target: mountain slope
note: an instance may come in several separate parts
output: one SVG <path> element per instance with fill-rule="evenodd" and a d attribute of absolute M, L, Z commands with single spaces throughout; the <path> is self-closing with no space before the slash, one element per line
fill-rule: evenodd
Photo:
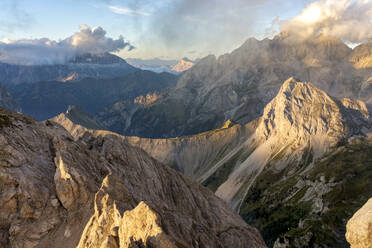
<path fill-rule="evenodd" d="M 109 136 L 113 135 L 135 147 L 141 148 L 154 158 L 166 165 L 197 181 L 203 178 L 204 174 L 220 160 L 231 152 L 234 148 L 238 147 L 246 141 L 254 132 L 258 122 L 253 122 L 243 126 L 239 124 L 224 127 L 211 131 L 192 136 L 188 136 L 184 137 L 167 139 L 155 139 L 143 138 L 132 136 L 122 136 L 110 131 L 100 130 L 91 130 L 82 125 L 80 125 L 64 113 L 63 113 L 49 120 L 56 122 L 61 125 L 76 139 L 82 136 L 87 132 L 96 137 L 103 136 Z"/>
<path fill-rule="evenodd" d="M 346 221 L 368 198 L 372 189 L 371 173 L 372 159 L 370 151 L 372 147 L 372 138 L 371 134 L 372 122 L 364 102 L 344 98 L 338 99 L 330 96 L 310 83 L 300 83 L 290 77 L 282 86 L 277 96 L 266 106 L 262 117 L 244 126 L 238 124 L 234 126 L 187 137 L 167 139 L 148 139 L 133 137 L 124 137 L 104 131 L 88 131 L 95 136 L 115 135 L 135 146 L 141 147 L 149 154 L 207 186 L 239 212 L 247 222 L 256 226 L 263 234 L 266 241 L 270 246 L 281 247 L 311 247 L 322 244 L 332 247 L 343 247 L 347 244 L 344 237 Z"/>
<path fill-rule="evenodd" d="M 87 133 L 80 139 L 75 141 L 62 127 L 50 121 L 40 123 L 26 116 L 0 109 L 0 144 L 1 148 L 0 165 L 0 180 L 1 184 L 0 203 L 0 243 L 4 247 L 164 247 L 266 247 L 255 228 L 250 227 L 221 200 L 214 196 L 210 191 L 157 162 L 140 149 L 131 147 L 114 135 L 96 138 Z"/>
<path fill-rule="evenodd" d="M 10 94 L 7 90 L 7 89 L 0 85 L 0 107 L 7 108 L 5 109 L 19 111 L 20 109 L 18 105 Z"/>
<path fill-rule="evenodd" d="M 371 130 L 372 124 L 368 111 L 363 102 L 346 99 L 336 99 L 329 96 L 309 83 L 298 83 L 292 78 L 284 83 L 276 97 L 266 106 L 255 133 L 240 147 L 217 163 L 211 172 L 206 175 L 203 185 L 210 186 L 226 165 L 231 167 L 227 179 L 217 186 L 216 195 L 228 201 L 243 217 L 248 222 L 259 228 L 269 246 L 280 247 L 311 247 L 322 244 L 332 247 L 343 247 L 347 244 L 344 237 L 346 222 L 369 195 L 372 186 L 370 182 L 372 158 L 368 151 L 372 148 Z M 212 180 L 208 180 L 208 175 L 212 175 Z"/>
<path fill-rule="evenodd" d="M 107 53 L 103 54 L 84 54 L 77 56 L 73 59 L 65 64 L 47 65 L 19 65 L 3 63 L 0 63 L 0 84 L 7 86 L 16 85 L 24 83 L 33 83 L 43 81 L 59 81 L 63 82 L 70 81 L 65 79 L 75 80 L 87 78 L 106 79 L 108 78 L 121 77 L 127 74 L 138 70 L 138 69 L 130 65 L 124 60 L 117 56 Z"/>
<path fill-rule="evenodd" d="M 105 107 L 123 99 L 132 99 L 140 95 L 142 95 L 176 85 L 177 77 L 171 74 L 165 73 L 159 74 L 147 71 L 138 71 L 130 73 L 123 77 L 108 79 L 96 79 L 90 78 L 81 80 L 71 83 L 64 83 L 56 81 L 48 81 L 31 84 L 20 84 L 9 88 L 10 92 L 19 103 L 24 113 L 32 116 L 40 120 L 45 120 L 65 111 L 69 105 L 74 105 L 79 106 L 85 111 L 90 114 L 94 114 Z"/>
<path fill-rule="evenodd" d="M 229 54 L 222 55 L 218 58 L 211 56 L 205 57 L 180 77 L 176 89 L 170 91 L 168 95 L 151 106 L 138 110 L 129 110 L 134 124 L 121 132 L 121 134 L 155 138 L 177 137 L 195 134 L 218 128 L 229 119 L 242 124 L 246 124 L 262 115 L 263 108 L 275 97 L 284 81 L 292 76 L 298 79 L 311 82 L 317 87 L 336 97 L 348 97 L 365 101 L 367 104 L 371 104 L 371 83 L 372 71 L 368 69 L 358 69 L 350 59 L 353 55 L 353 50 L 347 46 L 340 40 L 322 35 L 306 41 L 298 41 L 285 34 L 281 34 L 271 40 L 267 39 L 259 41 L 255 39 L 249 39 L 240 47 Z M 117 111 L 119 116 L 120 112 L 113 107 L 106 112 Z M 144 126 L 149 122 L 154 123 L 154 126 Z M 117 125 L 125 126 L 122 119 Z M 173 122 L 163 121 L 169 119 Z M 175 106 L 174 110 L 169 107 Z M 104 119 L 99 120 L 104 123 Z"/>

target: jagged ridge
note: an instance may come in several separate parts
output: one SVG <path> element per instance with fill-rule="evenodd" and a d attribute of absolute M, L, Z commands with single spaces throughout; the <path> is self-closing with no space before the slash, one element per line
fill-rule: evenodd
<path fill-rule="evenodd" d="M 23 115 L 0 109 L 0 187 L 0 244 L 4 247 L 98 247 L 244 247 L 266 247 L 256 229 L 250 227 L 221 200 L 214 196 L 210 191 L 157 162 L 140 149 L 132 147 L 114 135 L 95 137 L 87 133 L 77 141 L 59 125 L 50 121 L 40 123 Z"/>

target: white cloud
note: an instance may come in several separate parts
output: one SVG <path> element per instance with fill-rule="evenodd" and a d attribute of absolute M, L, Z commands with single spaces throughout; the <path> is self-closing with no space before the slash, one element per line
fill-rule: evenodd
<path fill-rule="evenodd" d="M 150 13 L 142 11 L 129 8 L 125 7 L 113 6 L 108 6 L 109 9 L 113 12 L 117 14 L 124 15 L 136 15 L 149 16 L 150 14 Z"/>
<path fill-rule="evenodd" d="M 60 64 L 66 62 L 78 54 L 89 53 L 94 53 L 117 52 L 125 48 L 130 50 L 135 48 L 121 36 L 117 39 L 113 39 L 106 36 L 106 32 L 103 28 L 99 27 L 92 28 L 87 25 L 81 25 L 79 31 L 75 33 L 71 36 L 61 41 L 55 41 L 47 38 L 37 39 L 25 39 L 13 40 L 5 38 L 0 41 L 0 62 L 16 64 L 24 64 L 28 65 L 35 64 Z"/>
<path fill-rule="evenodd" d="M 306 38 L 322 34 L 328 35 L 340 38 L 347 42 L 358 43 L 362 42 L 372 37 L 372 0 L 319 0 L 308 5 L 301 13 L 290 20 L 281 22 L 280 24 L 281 30 L 297 36 L 301 38 Z"/>

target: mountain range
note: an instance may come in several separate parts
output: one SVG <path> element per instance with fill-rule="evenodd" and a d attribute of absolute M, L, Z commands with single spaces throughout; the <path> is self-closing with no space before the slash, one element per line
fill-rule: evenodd
<path fill-rule="evenodd" d="M 105 79 L 123 76 L 131 72 L 137 71 L 138 69 L 130 65 L 123 59 L 109 53 L 105 53 L 103 54 L 81 54 L 72 59 L 65 64 L 35 65 L 21 65 L 4 63 L 0 63 L 0 84 L 7 86 L 12 86 L 25 83 L 34 83 L 42 81 L 59 81 L 61 82 L 72 81 L 85 78 L 93 78 Z"/>
<path fill-rule="evenodd" d="M 61 124 L 77 138 L 88 132 L 96 137 L 115 136 L 129 144 L 141 148 L 154 158 L 192 178 L 214 191 L 216 195 L 228 202 L 247 222 L 257 227 L 270 247 L 313 247 L 324 245 L 331 247 L 345 247 L 347 243 L 344 236 L 347 221 L 353 214 L 370 196 L 372 186 L 370 182 L 372 157 L 369 151 L 372 149 L 372 120 L 364 102 L 345 98 L 339 99 L 330 96 L 310 83 L 301 83 L 290 77 L 281 87 L 277 95 L 266 106 L 261 117 L 245 125 L 237 124 L 230 121 L 218 129 L 192 136 L 166 139 L 153 139 L 121 136 L 108 131 L 90 130 L 73 123 L 64 113 L 53 119 Z"/>
<path fill-rule="evenodd" d="M 86 78 L 68 83 L 63 83 L 59 81 L 44 81 L 33 83 L 26 83 L 7 86 L 14 99 L 18 102 L 22 109 L 23 113 L 30 115 L 40 120 L 45 120 L 65 111 L 69 105 L 75 105 L 79 106 L 89 114 L 93 114 L 123 99 L 132 99 L 140 95 L 155 92 L 159 90 L 174 86 L 177 81 L 177 76 L 167 73 L 156 73 L 148 71 L 139 70 L 126 74 L 125 76 L 106 79 L 94 78 Z"/>
<path fill-rule="evenodd" d="M 301 41 L 284 32 L 271 39 L 249 39 L 238 49 L 219 57 L 207 56 L 180 74 L 160 73 L 134 68 L 117 56 L 110 54 L 97 55 L 83 54 L 63 65 L 23 66 L 3 65 L 5 83 L 0 88 L 0 105 L 47 121 L 39 122 L 22 114 L 0 109 L 0 200 L 0 246 L 43 247 L 263 247 L 285 248 L 290 247 L 347 247 L 349 242 L 355 247 L 368 241 L 370 218 L 368 214 L 372 189 L 372 118 L 372 43 L 365 42 L 352 49 L 339 39 L 323 35 Z M 185 59 L 178 64 L 182 70 L 191 64 Z"/>
<path fill-rule="evenodd" d="M 290 77 L 294 77 L 303 81 L 310 81 L 316 86 L 333 96 L 340 97 L 349 97 L 365 101 L 368 107 L 371 103 L 372 84 L 371 86 L 372 64 L 368 63 L 372 46 L 368 43 L 360 45 L 353 49 L 345 45 L 341 40 L 323 35 L 304 41 L 295 40 L 283 33 L 272 39 L 265 39 L 260 41 L 253 38 L 249 39 L 240 47 L 231 53 L 220 56 L 217 60 L 216 56 L 209 56 L 202 59 L 194 66 L 181 75 L 176 87 L 150 105 L 138 108 L 135 104 L 131 109 L 126 103 L 122 109 L 116 104 L 100 113 L 95 117 L 110 129 L 121 134 L 152 138 L 175 137 L 195 134 L 218 128 L 227 120 L 232 120 L 241 124 L 245 124 L 259 117 L 266 104 L 273 99 L 284 81 Z M 133 123 L 128 127 L 127 122 Z M 105 123 L 106 118 L 111 121 Z"/>

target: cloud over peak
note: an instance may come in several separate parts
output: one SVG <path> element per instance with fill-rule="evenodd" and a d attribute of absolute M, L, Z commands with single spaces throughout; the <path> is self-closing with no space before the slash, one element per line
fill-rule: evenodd
<path fill-rule="evenodd" d="M 85 24 L 80 26 L 80 30 L 71 36 L 61 41 L 55 41 L 47 38 L 35 39 L 24 39 L 14 40 L 6 39 L 0 40 L 0 62 L 15 64 L 33 65 L 36 64 L 61 64 L 65 63 L 77 55 L 87 53 L 99 54 L 109 52 L 116 52 L 126 48 L 131 51 L 134 47 L 121 36 L 117 40 L 106 36 L 106 31 L 101 27 L 96 27 L 92 28 Z"/>
<path fill-rule="evenodd" d="M 372 37 L 372 0 L 320 0 L 309 4 L 299 15 L 298 15 L 287 21 L 284 21 L 280 23 L 281 30 L 304 39 L 321 34 L 337 37 L 345 41 L 356 43 L 362 42 Z"/>

